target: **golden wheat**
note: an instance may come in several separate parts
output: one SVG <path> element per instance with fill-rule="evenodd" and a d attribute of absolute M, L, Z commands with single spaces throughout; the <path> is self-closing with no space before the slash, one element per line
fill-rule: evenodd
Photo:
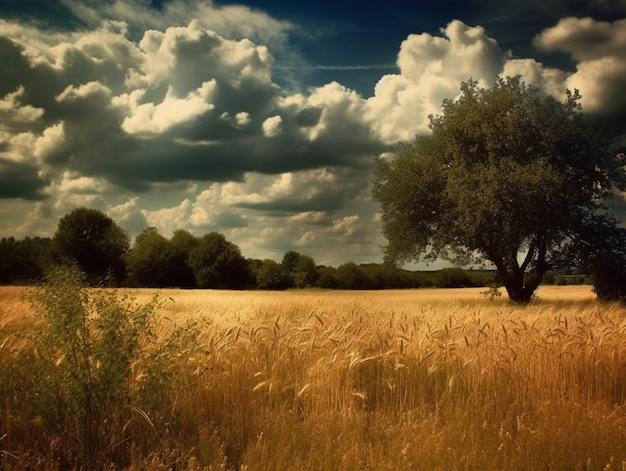
<path fill-rule="evenodd" d="M 202 328 L 193 354 L 179 353 L 191 377 L 172 385 L 167 410 L 141 410 L 144 434 L 154 433 L 158 416 L 168 417 L 156 451 L 137 454 L 130 469 L 157 469 L 174 461 L 180 469 L 285 470 L 512 469 L 621 469 L 626 466 L 626 310 L 623 306 L 598 304 L 589 286 L 541 287 L 531 306 L 515 307 L 503 299 L 487 300 L 479 289 L 358 292 L 322 291 L 256 292 L 161 290 L 158 342 L 168 338 L 169 333 L 191 320 Z M 0 309 L 0 343 L 8 336 L 7 319 L 14 325 L 15 311 L 25 309 L 14 297 L 19 291 L 0 291 L 2 303 L 13 307 Z M 150 290 L 132 290 L 137 302 L 148 302 L 155 293 Z"/>

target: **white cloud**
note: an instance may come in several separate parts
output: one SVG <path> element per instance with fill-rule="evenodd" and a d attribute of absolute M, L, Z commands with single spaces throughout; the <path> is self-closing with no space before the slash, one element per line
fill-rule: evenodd
<path fill-rule="evenodd" d="M 0 143 L 4 149 L 0 150 L 0 156 L 8 160 L 18 163 L 28 163 L 32 161 L 33 152 L 33 148 L 37 140 L 37 136 L 30 132 L 24 132 L 16 134 L 4 133 L 0 134 Z"/>
<path fill-rule="evenodd" d="M 62 174 L 60 181 L 56 190 L 56 194 L 77 195 L 99 195 L 107 192 L 111 187 L 102 179 L 84 176 L 68 171 L 67 171 Z"/>
<path fill-rule="evenodd" d="M 512 77 L 518 75 L 522 75 L 525 82 L 526 83 L 542 90 L 547 94 L 552 96 L 560 100 L 565 96 L 567 78 L 570 74 L 559 69 L 546 67 L 541 63 L 533 59 L 513 59 L 506 62 L 500 76 L 504 78 L 508 76 Z"/>
<path fill-rule="evenodd" d="M 456 19 L 441 30 L 443 37 L 435 37 L 427 33 L 409 35 L 407 39 L 402 42 L 397 61 L 401 74 L 384 75 L 376 86 L 374 96 L 369 99 L 367 105 L 367 117 L 376 133 L 384 142 L 393 143 L 412 139 L 416 134 L 428 132 L 429 114 L 440 114 L 442 101 L 447 98 L 453 98 L 458 95 L 460 83 L 471 78 L 477 81 L 480 86 L 488 87 L 494 82 L 508 55 L 501 51 L 496 41 L 488 37 L 482 27 L 470 27 Z"/>
<path fill-rule="evenodd" d="M 64 124 L 61 122 L 45 129 L 42 135 L 34 142 L 33 151 L 34 156 L 41 161 L 43 161 L 63 149 L 65 142 Z"/>
<path fill-rule="evenodd" d="M 323 140 L 332 140 L 340 138 L 350 141 L 356 139 L 368 140 L 369 129 L 364 121 L 364 108 L 365 102 L 359 94 L 345 87 L 337 82 L 332 82 L 323 86 L 315 88 L 306 100 L 306 106 L 321 110 L 320 119 L 306 132 L 310 141 Z"/>
<path fill-rule="evenodd" d="M 538 35 L 534 41 L 537 46 L 548 51 L 563 51 L 570 54 L 577 62 L 576 72 L 569 75 L 565 81 L 565 86 L 570 89 L 580 89 L 582 96 L 582 103 L 586 111 L 621 112 L 626 106 L 626 19 L 616 21 L 612 23 L 597 21 L 590 18 L 576 18 L 568 17 L 560 20 L 554 27 L 548 28 Z"/>
<path fill-rule="evenodd" d="M 249 113 L 245 112 L 240 112 L 235 115 L 235 122 L 238 127 L 242 127 L 246 126 L 251 123 L 251 118 Z"/>
<path fill-rule="evenodd" d="M 0 130 L 3 127 L 12 122 L 25 123 L 34 122 L 43 116 L 44 110 L 30 105 L 23 105 L 20 99 L 24 96 L 25 90 L 24 86 L 20 86 L 15 92 L 9 93 L 0 101 L 0 117 L 2 117 L 0 124 Z"/>
<path fill-rule="evenodd" d="M 122 129 L 129 134 L 161 134 L 176 125 L 195 120 L 215 107 L 209 102 L 212 98 L 216 85 L 215 80 L 205 81 L 198 89 L 192 91 L 185 98 L 177 98 L 170 87 L 161 103 L 140 103 L 146 91 L 140 90 L 117 97 L 113 101 L 114 106 L 124 107 L 127 115 L 122 124 Z"/>
<path fill-rule="evenodd" d="M 216 79 L 237 89 L 254 84 L 271 85 L 271 76 L 273 60 L 266 46 L 256 45 L 247 39 L 235 40 L 226 39 L 213 31 L 203 28 L 197 20 L 193 20 L 185 27 L 169 27 L 163 32 L 152 30 L 146 31 L 138 46 L 143 53 L 143 61 L 128 79 L 128 84 L 134 86 L 153 87 L 165 82 L 169 83 L 177 97 L 183 96 L 208 79 Z"/>
<path fill-rule="evenodd" d="M 265 137 L 272 138 L 277 136 L 281 134 L 282 130 L 281 128 L 282 124 L 282 117 L 277 115 L 278 116 L 273 116 L 268 118 L 264 121 L 262 126 Z"/>
<path fill-rule="evenodd" d="M 573 58 L 579 61 L 595 60 L 602 57 L 615 56 L 626 58 L 626 19 L 619 20 L 612 23 L 595 20 L 591 18 L 582 18 L 568 17 L 560 20 L 554 27 L 548 28 L 535 37 L 534 44 L 543 49 L 549 51 L 559 50 L 571 54 Z"/>
<path fill-rule="evenodd" d="M 189 199 L 185 199 L 177 206 L 155 210 L 149 210 L 145 209 L 141 211 L 149 226 L 156 227 L 160 233 L 167 236 L 169 234 L 178 229 L 188 227 L 189 220 L 193 207 L 192 203 Z"/>

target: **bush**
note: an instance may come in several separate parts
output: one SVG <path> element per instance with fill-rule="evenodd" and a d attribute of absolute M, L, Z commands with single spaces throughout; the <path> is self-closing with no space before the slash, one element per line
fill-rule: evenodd
<path fill-rule="evenodd" d="M 476 285 L 467 273 L 463 270 L 459 268 L 445 268 L 438 272 L 435 277 L 435 286 L 439 288 L 453 288 L 472 287 Z"/>
<path fill-rule="evenodd" d="M 138 436 L 162 436 L 172 420 L 162 410 L 174 414 L 176 399 L 171 397 L 172 386 L 189 385 L 194 378 L 191 371 L 198 366 L 189 361 L 187 355 L 201 359 L 195 340 L 201 330 L 193 324 L 173 329 L 172 333 L 156 342 L 155 310 L 159 305 L 156 298 L 142 306 L 112 290 L 85 288 L 85 276 L 75 269 L 58 269 L 51 274 L 46 284 L 31 291 L 28 298 L 40 320 L 36 328 L 27 335 L 25 346 L 18 354 L 15 369 L 21 377 L 17 380 L 14 409 L 22 411 L 22 424 L 37 424 L 38 432 L 32 430 L 29 436 L 40 436 L 47 442 L 38 445 L 39 449 L 55 443 L 54 454 L 62 469 L 100 469 L 112 463 L 126 467 L 137 449 L 152 449 L 154 444 L 136 442 L 133 431 L 144 430 Z"/>

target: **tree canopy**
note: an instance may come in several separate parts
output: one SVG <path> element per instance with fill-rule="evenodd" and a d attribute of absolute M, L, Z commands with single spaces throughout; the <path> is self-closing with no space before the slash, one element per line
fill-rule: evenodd
<path fill-rule="evenodd" d="M 172 243 L 163 236 L 153 227 L 148 227 L 137 236 L 133 247 L 127 256 L 128 276 L 131 284 L 148 287 L 169 287 L 176 286 L 180 283 L 177 277 L 178 259 L 176 251 Z"/>
<path fill-rule="evenodd" d="M 431 118 L 431 135 L 417 137 L 414 142 L 400 147 L 393 158 L 378 158 L 375 170 L 373 195 L 380 204 L 384 234 L 389 243 L 385 250 L 386 260 L 394 262 L 448 260 L 459 265 L 485 263 L 494 264 L 512 302 L 528 303 L 547 270 L 562 265 L 562 250 L 565 245 L 575 246 L 586 226 L 593 224 L 614 225 L 616 221 L 598 212 L 616 187 L 625 188 L 623 154 L 617 155 L 613 138 L 606 130 L 591 123 L 582 112 L 579 92 L 568 93 L 564 103 L 548 97 L 514 77 L 500 80 L 490 89 L 480 89 L 475 81 L 462 82 L 460 99 L 444 101 L 442 114 Z"/>
<path fill-rule="evenodd" d="M 98 210 L 81 207 L 72 211 L 60 219 L 57 230 L 53 239 L 54 248 L 60 258 L 66 261 L 76 264 L 89 278 L 92 283 L 100 283 L 106 279 L 110 282 L 119 283 L 125 278 L 125 268 L 124 255 L 129 251 L 130 241 L 128 234 L 115 223 L 110 217 Z"/>
<path fill-rule="evenodd" d="M 238 246 L 226 240 L 225 236 L 217 232 L 212 232 L 201 237 L 196 245 L 189 252 L 189 263 L 195 275 L 198 288 L 236 288 L 243 289 L 248 285 L 249 281 L 248 265 Z"/>

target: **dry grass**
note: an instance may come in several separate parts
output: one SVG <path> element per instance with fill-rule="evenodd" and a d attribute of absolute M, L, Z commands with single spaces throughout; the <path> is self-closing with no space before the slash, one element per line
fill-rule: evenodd
<path fill-rule="evenodd" d="M 165 342 L 169 332 L 191 320 L 200 328 L 194 351 L 180 353 L 180 361 L 191 374 L 171 385 L 171 396 L 159 410 L 143 410 L 137 422 L 136 445 L 129 469 L 217 469 L 248 470 L 523 470 L 528 469 L 595 470 L 626 469 L 626 309 L 622 306 L 597 304 L 589 286 L 541 287 L 536 300 L 526 308 L 512 306 L 504 299 L 486 300 L 479 289 L 358 292 L 320 291 L 284 292 L 245 292 L 161 290 L 160 339 Z M 0 344 L 9 337 L 9 328 L 26 312 L 15 288 L 1 288 L 0 293 Z M 0 448 L 12 454 L 19 448 L 6 431 L 10 420 L 5 410 L 0 430 Z M 19 469 L 25 458 L 4 455 L 4 469 Z M 149 302 L 154 292 L 134 289 L 133 295 L 138 302 Z"/>

